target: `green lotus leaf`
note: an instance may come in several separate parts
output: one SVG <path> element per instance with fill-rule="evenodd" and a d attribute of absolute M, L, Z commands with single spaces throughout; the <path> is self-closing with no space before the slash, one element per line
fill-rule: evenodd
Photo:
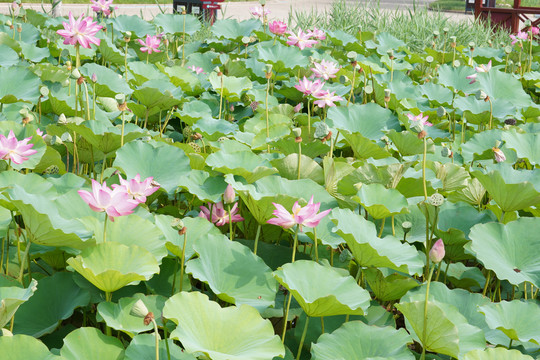
<path fill-rule="evenodd" d="M 262 25 L 261 21 L 254 19 L 247 20 L 238 22 L 236 19 L 221 19 L 216 21 L 212 27 L 211 30 L 214 35 L 219 38 L 223 38 L 239 42 L 241 38 L 246 36 L 250 36 L 254 30 L 259 30 Z"/>
<path fill-rule="evenodd" d="M 388 236 L 382 239 L 377 237 L 375 226 L 373 223 L 366 220 L 361 216 L 347 209 L 334 209 L 332 220 L 336 225 L 335 231 L 346 241 L 355 259 L 361 266 L 370 267 L 385 267 L 410 274 L 422 273 L 424 262 L 414 247 L 407 244 L 402 244 L 396 237 Z"/>
<path fill-rule="evenodd" d="M 182 105 L 182 109 L 176 115 L 184 122 L 190 126 L 197 122 L 199 120 L 205 118 L 212 118 L 212 110 L 208 104 L 199 100 L 187 102 Z"/>
<path fill-rule="evenodd" d="M 334 45 L 339 46 L 347 47 L 346 50 L 349 50 L 348 46 L 351 45 L 355 45 L 358 43 L 358 39 L 354 36 L 341 30 L 335 30 L 333 31 L 329 30 L 325 32 L 327 37 Z"/>
<path fill-rule="evenodd" d="M 100 39 L 100 44 L 98 47 L 99 51 L 105 60 L 105 61 L 110 62 L 117 65 L 124 65 L 125 60 L 129 61 L 134 57 L 128 53 L 126 60 L 125 53 L 125 49 L 119 50 L 117 47 L 107 35 L 103 33 Z"/>
<path fill-rule="evenodd" d="M 16 170 L 27 169 L 33 169 L 38 165 L 46 150 L 46 145 L 41 136 L 37 135 L 35 127 L 30 125 L 26 126 L 10 121 L 0 121 L 0 133 L 4 135 L 7 138 L 11 129 L 15 136 L 19 141 L 29 137 L 31 138 L 28 144 L 33 144 L 32 150 L 38 151 L 35 154 L 28 156 L 28 160 L 23 161 L 21 164 L 16 164 L 11 161 L 11 167 Z M 0 71 L 4 68 L 0 68 Z"/>
<path fill-rule="evenodd" d="M 230 123 L 226 121 L 206 117 L 199 120 L 192 126 L 193 130 L 200 132 L 204 137 L 206 139 L 213 141 L 217 140 L 225 135 L 235 134 L 238 130 L 238 124 Z"/>
<path fill-rule="evenodd" d="M 404 296 L 408 291 L 420 285 L 415 279 L 409 276 L 383 268 L 378 269 L 376 268 L 369 268 L 362 271 L 368 283 L 370 288 L 374 293 L 376 298 L 381 301 L 393 301 L 398 300 Z"/>
<path fill-rule="evenodd" d="M 391 327 L 370 326 L 360 321 L 352 321 L 344 324 L 339 328 L 330 334 L 326 333 L 321 336 L 316 343 L 312 345 L 311 354 L 313 360 L 357 359 L 411 360 L 416 359 L 407 346 L 412 340 L 404 329 L 397 330 Z"/>
<path fill-rule="evenodd" d="M 104 335 L 100 330 L 90 327 L 83 327 L 73 331 L 64 338 L 64 344 L 60 351 L 61 356 L 66 360 L 93 360 L 97 359 L 104 360 L 120 360 L 124 358 L 124 349 L 120 340 L 113 337 Z"/>
<path fill-rule="evenodd" d="M 33 44 L 22 42 L 21 45 L 22 50 L 22 54 L 25 59 L 33 62 L 38 63 L 52 55 L 47 47 L 37 47 Z"/>
<path fill-rule="evenodd" d="M 119 15 L 114 17 L 111 21 L 115 31 L 119 31 L 124 33 L 130 31 L 138 37 L 143 38 L 148 34 L 152 35 L 156 33 L 156 30 L 154 26 L 145 21 L 140 17 L 136 15 L 129 16 L 127 15 Z"/>
<path fill-rule="evenodd" d="M 205 163 L 214 170 L 227 174 L 239 175 L 245 178 L 250 184 L 260 179 L 278 172 L 273 167 L 269 161 L 250 151 L 246 151 L 226 152 L 224 149 L 208 156 Z"/>
<path fill-rule="evenodd" d="M 75 97 L 69 95 L 68 88 L 61 87 L 57 84 L 56 86 L 51 87 L 48 100 L 44 105 L 50 105 L 51 112 L 58 115 L 63 114 L 68 117 L 73 117 L 77 114 L 75 110 Z M 71 80 L 68 81 L 72 82 Z"/>
<path fill-rule="evenodd" d="M 436 352 L 458 358 L 459 353 L 459 341 L 458 328 L 449 319 L 442 308 L 433 302 L 428 302 L 427 310 L 426 333 L 426 338 L 421 342 L 427 351 Z M 395 305 L 398 310 L 402 312 L 405 317 L 410 323 L 416 335 L 423 336 L 424 322 L 424 313 L 425 301 L 413 301 L 415 302 L 400 303 Z"/>
<path fill-rule="evenodd" d="M 392 129 L 387 134 L 388 138 L 393 142 L 399 152 L 403 156 L 408 156 L 412 155 L 423 154 L 424 147 L 423 140 L 419 139 L 417 135 L 409 131 L 396 132 L 396 131 Z M 427 152 L 433 153 L 435 148 L 432 139 L 427 139 L 428 145 Z"/>
<path fill-rule="evenodd" d="M 248 305 L 234 306 L 222 308 L 215 302 L 210 301 L 206 295 L 198 292 L 182 292 L 171 297 L 167 301 L 163 310 L 163 315 L 167 318 L 172 320 L 179 325 L 171 334 L 171 338 L 178 339 L 188 353 L 195 353 L 200 352 L 214 360 L 227 360 L 233 358 L 239 360 L 266 360 L 278 356 L 284 357 L 285 349 L 278 336 L 274 334 L 274 330 L 270 322 L 261 318 L 257 310 Z"/>
<path fill-rule="evenodd" d="M 522 85 L 518 79 L 507 73 L 500 71 L 490 71 L 488 72 L 484 72 L 478 73 L 476 80 L 478 83 L 478 87 L 486 93 L 493 102 L 500 100 L 504 100 L 518 107 L 528 107 L 532 105 L 531 97 L 524 91 Z"/>
<path fill-rule="evenodd" d="M 351 314 L 352 315 L 363 315 L 369 306 L 370 297 L 368 292 L 359 286 L 354 279 L 349 275 L 344 275 L 333 268 L 320 265 L 314 261 L 304 260 L 299 260 L 295 262 L 286 264 L 273 273 L 278 282 L 289 290 L 307 315 L 311 317 L 316 317 Z M 313 279 L 317 279 L 317 286 L 313 286 Z"/>
<path fill-rule="evenodd" d="M 536 205 L 540 203 L 540 179 L 535 171 L 515 170 L 508 164 L 501 163 L 489 168 L 484 172 L 477 170 L 472 172 L 473 176 L 478 179 L 500 208 L 505 212 L 510 212 L 527 208 L 527 207 Z"/>
<path fill-rule="evenodd" d="M 479 206 L 483 200 L 486 191 L 482 184 L 475 177 L 466 181 L 465 187 L 452 193 L 448 195 L 448 200 L 454 202 L 462 201 L 467 203 L 473 205 Z"/>
<path fill-rule="evenodd" d="M 525 281 L 531 282 L 538 287 L 540 283 L 540 260 L 535 255 L 540 247 L 540 240 L 537 235 L 540 230 L 540 218 L 520 218 L 507 224 L 496 223 L 478 224 L 472 227 L 469 236 L 472 242 L 468 246 L 476 255 L 479 261 L 483 263 L 486 268 L 494 271 L 499 279 L 508 280 L 511 284 L 518 285 Z"/>
<path fill-rule="evenodd" d="M 155 336 L 152 334 L 141 334 L 134 337 L 127 348 L 126 348 L 124 360 L 156 360 L 155 347 Z M 159 359 L 168 359 L 169 354 L 171 360 L 197 360 L 194 356 L 183 351 L 183 349 L 174 343 L 173 339 L 159 340 Z M 165 341 L 169 342 L 167 348 Z"/>
<path fill-rule="evenodd" d="M 168 76 L 170 81 L 173 85 L 181 88 L 186 94 L 194 96 L 204 92 L 199 79 L 192 71 L 184 67 L 178 66 L 164 66 L 157 62 L 156 66 L 164 73 Z"/>
<path fill-rule="evenodd" d="M 13 332 L 17 334 L 24 334 L 33 336 L 37 338 L 53 331 L 57 328 L 61 321 L 70 318 L 76 308 L 88 305 L 90 298 L 89 292 L 79 287 L 73 280 L 73 274 L 65 272 L 58 272 L 53 275 L 39 280 L 37 286 L 37 290 L 29 300 L 22 304 L 16 314 Z"/>
<path fill-rule="evenodd" d="M 15 335 L 13 336 L 0 336 L 0 347 L 4 354 L 9 354 L 9 360 L 16 360 L 39 359 L 47 360 L 62 359 L 53 355 L 52 355 L 46 345 L 39 340 L 27 335 Z"/>
<path fill-rule="evenodd" d="M 273 65 L 272 70 L 277 73 L 284 72 L 295 69 L 296 67 L 303 68 L 308 67 L 309 63 L 309 60 L 307 56 L 303 55 L 301 51 L 294 47 L 284 45 L 281 43 L 275 43 L 271 40 L 266 42 L 262 42 L 256 45 L 254 54 L 252 55 L 260 62 Z"/>
<path fill-rule="evenodd" d="M 452 91 L 445 87 L 439 84 L 435 84 L 432 82 L 426 82 L 420 86 L 423 95 L 427 97 L 430 101 L 434 101 L 438 105 L 444 105 L 448 106 L 452 105 L 453 95 Z"/>
<path fill-rule="evenodd" d="M 150 295 L 146 296 L 138 292 L 135 296 L 121 298 L 118 303 L 108 302 L 100 302 L 97 307 L 98 317 L 98 321 L 105 321 L 108 326 L 116 330 L 122 331 L 132 337 L 139 333 L 148 331 L 153 329 L 152 323 L 145 325 L 143 319 L 130 314 L 134 304 L 139 300 L 143 302 L 150 312 L 154 314 L 158 326 L 163 326 L 161 318 L 161 314 L 166 298 L 162 296 Z"/>
<path fill-rule="evenodd" d="M 540 343 L 540 336 L 536 330 L 538 322 L 540 321 L 540 307 L 537 303 L 517 300 L 511 301 L 502 301 L 498 303 L 489 303 L 479 307 L 479 311 L 485 315 L 486 321 L 489 327 L 493 329 L 498 329 L 505 333 L 509 338 L 515 341 L 528 342 L 532 342 L 537 345 Z"/>
<path fill-rule="evenodd" d="M 222 177 L 211 176 L 208 172 L 201 170 L 192 170 L 187 174 L 181 175 L 180 187 L 187 190 L 190 193 L 196 196 L 202 201 L 216 203 L 220 201 L 227 186 L 227 184 Z"/>
<path fill-rule="evenodd" d="M 461 189 L 467 186 L 468 182 L 471 178 L 469 174 L 465 169 L 460 166 L 456 164 L 450 163 L 441 164 L 440 162 L 430 162 L 429 167 L 435 172 L 437 179 L 441 180 L 442 186 L 441 190 L 445 193 Z"/>
<path fill-rule="evenodd" d="M 397 50 L 401 47 L 407 45 L 401 40 L 396 38 L 387 32 L 382 32 L 384 33 L 377 34 L 375 38 L 376 42 L 372 40 L 366 41 L 366 46 L 369 50 L 375 48 L 379 55 L 383 55 L 387 54 L 388 50 Z"/>
<path fill-rule="evenodd" d="M 159 266 L 153 255 L 143 248 L 134 245 L 128 246 L 122 244 L 111 242 L 106 242 L 84 249 L 79 256 L 65 260 L 72 268 L 83 276 L 94 285 L 101 290 L 107 292 L 113 292 L 133 282 L 147 280 L 159 271 Z"/>
<path fill-rule="evenodd" d="M 374 89 L 376 94 L 381 94 L 378 96 L 379 102 L 384 95 L 384 90 L 389 89 L 391 93 L 390 100 L 388 106 L 391 108 L 404 106 L 400 104 L 404 101 L 407 105 L 406 108 L 411 108 L 415 106 L 407 104 L 408 100 L 415 104 L 418 101 L 425 101 L 425 99 L 422 95 L 421 88 L 414 84 L 411 78 L 401 71 L 395 71 L 392 73 L 386 71 L 383 73 L 374 75 Z M 385 106 L 382 102 L 378 105 Z M 400 130 L 400 128 L 395 128 L 396 130 Z"/>
<path fill-rule="evenodd" d="M 463 358 L 463 360 L 533 360 L 532 356 L 522 354 L 519 350 L 507 350 L 509 349 L 499 347 L 500 348 L 488 348 L 484 350 L 473 350 L 467 353 Z"/>
<path fill-rule="evenodd" d="M 458 288 L 467 289 L 470 291 L 474 291 L 480 288 L 483 288 L 486 280 L 480 269 L 476 267 L 469 267 L 460 262 L 450 263 L 448 268 L 447 275 L 449 282 Z"/>
<path fill-rule="evenodd" d="M 536 133 L 519 133 L 513 130 L 503 132 L 502 138 L 506 143 L 506 147 L 510 148 L 515 150 L 519 158 L 527 158 L 532 165 L 540 164 L 540 134 Z"/>
<path fill-rule="evenodd" d="M 96 73 L 97 79 L 95 86 L 96 95 L 103 97 L 113 97 L 118 94 L 130 95 L 133 91 L 128 85 L 124 77 L 110 69 L 104 66 L 99 65 L 95 63 L 87 63 L 80 68 L 80 73 L 90 79 Z"/>
<path fill-rule="evenodd" d="M 6 45 L 19 54 L 21 50 L 21 46 L 17 40 L 14 40 L 12 35 L 10 35 L 6 32 L 1 32 L 0 35 L 0 45 Z"/>
<path fill-rule="evenodd" d="M 40 96 L 39 89 L 41 82 L 39 78 L 27 68 L 20 66 L 13 66 L 8 68 L 4 67 L 0 68 L 0 77 L 2 81 L 0 85 L 0 103 L 4 103 L 7 104 L 21 101 L 35 104 Z"/>
<path fill-rule="evenodd" d="M 0 277 L 0 328 L 3 328 L 11 319 L 19 307 L 33 295 L 37 288 L 37 281 L 33 279 L 27 288 L 23 288 L 21 284 L 14 279 L 2 274 Z"/>
<path fill-rule="evenodd" d="M 322 219 L 321 220 L 316 228 L 310 229 L 308 228 L 304 230 L 313 241 L 315 238 L 315 230 L 316 232 L 317 238 L 322 244 L 330 246 L 334 249 L 338 249 L 339 245 L 345 242 L 342 237 L 333 231 L 335 225 L 331 220 L 334 216 L 334 209 L 329 214 Z"/>
<path fill-rule="evenodd" d="M 358 133 L 349 134 L 344 132 L 343 136 L 347 141 L 351 147 L 356 157 L 360 159 L 367 159 L 372 158 L 377 160 L 386 158 L 392 155 L 382 146 L 367 138 Z"/>
<path fill-rule="evenodd" d="M 0 53 L 2 54 L 0 57 L 0 66 L 5 67 L 9 67 L 15 65 L 20 62 L 19 55 L 15 51 L 8 46 L 6 45 L 0 45 Z"/>
<path fill-rule="evenodd" d="M 377 140 L 381 138 L 384 130 L 399 129 L 397 118 L 393 115 L 391 111 L 373 103 L 361 105 L 356 104 L 346 107 L 331 107 L 328 111 L 327 118 L 327 122 L 329 126 L 337 128 L 343 132 L 352 133 L 358 133 L 371 140 Z"/>
<path fill-rule="evenodd" d="M 198 18 L 192 15 L 168 14 L 157 14 L 153 20 L 154 24 L 159 26 L 164 33 L 178 35 L 184 33 L 191 36 L 201 29 L 201 24 Z"/>
<path fill-rule="evenodd" d="M 493 100 L 491 103 L 483 100 L 478 100 L 473 94 L 465 97 L 457 96 L 453 103 L 454 107 L 463 111 L 463 115 L 466 119 L 468 123 L 477 124 L 485 123 L 485 125 L 489 124 L 490 118 L 490 112 L 492 117 L 492 121 L 497 121 L 497 119 L 503 119 L 508 116 L 514 115 L 516 112 L 516 107 L 510 102 L 504 99 Z"/>
<path fill-rule="evenodd" d="M 133 92 L 133 96 L 138 100 L 140 104 L 145 106 L 148 111 L 153 108 L 157 108 L 163 110 L 168 110 L 172 107 L 181 103 L 182 92 L 181 89 L 175 86 L 169 81 L 155 79 L 153 80 L 149 80 L 136 88 Z"/>
<path fill-rule="evenodd" d="M 361 204 L 372 217 L 376 219 L 382 219 L 390 216 L 408 212 L 408 204 L 407 200 L 398 190 L 390 188 L 386 189 L 383 185 L 374 183 L 375 184 L 366 184 L 361 187 L 357 194 L 353 199 Z"/>
<path fill-rule="evenodd" d="M 163 189 L 170 193 L 174 192 L 180 183 L 180 177 L 191 170 L 189 163 L 189 159 L 182 150 L 174 146 L 163 143 L 148 143 L 138 141 L 125 144 L 122 148 L 118 150 L 113 166 L 122 169 L 128 178 L 134 178 L 138 173 L 142 179 L 152 177 L 158 182 Z"/>
<path fill-rule="evenodd" d="M 231 102 L 241 101 L 242 94 L 253 87 L 251 80 L 247 77 L 240 77 L 228 76 L 224 75 L 220 76 L 215 72 L 212 72 L 207 80 L 211 83 L 213 89 L 219 94 L 223 93 L 223 98 Z"/>
<path fill-rule="evenodd" d="M 207 237 L 196 242 L 193 247 L 198 257 L 186 263 L 186 272 L 191 274 L 195 278 L 208 284 L 214 293 L 222 300 L 236 305 L 247 304 L 261 311 L 268 307 L 273 306 L 277 290 L 277 284 L 272 275 L 272 271 L 261 258 L 256 255 L 247 247 L 237 242 L 230 242 L 227 237 L 222 235 Z"/>
<path fill-rule="evenodd" d="M 448 64 L 444 64 L 438 68 L 439 78 L 439 83 L 453 90 L 458 90 L 470 94 L 476 92 L 480 88 L 478 82 L 470 84 L 470 79 L 465 78 L 475 73 L 474 67 L 467 66 L 463 66 L 455 67 Z"/>
<path fill-rule="evenodd" d="M 300 169 L 300 178 L 303 179 L 308 178 L 322 185 L 324 184 L 324 172 L 320 165 L 310 157 L 301 154 Z M 298 178 L 298 154 L 291 154 L 281 159 L 275 160 L 272 163 L 276 168 L 281 176 L 287 179 L 292 180 Z"/>
<path fill-rule="evenodd" d="M 156 65 L 152 64 L 146 64 L 146 62 L 138 61 L 133 61 L 127 64 L 128 69 L 133 77 L 133 79 L 130 79 L 130 84 L 134 84 L 139 86 L 146 82 L 150 80 L 159 80 L 170 81 L 166 74 L 159 70 Z"/>

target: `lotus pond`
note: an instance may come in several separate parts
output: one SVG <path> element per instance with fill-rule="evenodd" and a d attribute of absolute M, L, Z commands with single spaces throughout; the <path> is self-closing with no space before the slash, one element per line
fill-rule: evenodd
<path fill-rule="evenodd" d="M 462 359 L 467 360 L 540 359 L 540 307 L 537 297 L 540 286 L 540 110 L 537 93 L 540 76 L 536 27 L 514 37 L 511 46 L 499 48 L 460 44 L 447 29 L 435 29 L 432 46 L 417 53 L 388 33 L 326 31 L 319 29 L 288 29 L 285 24 L 268 20 L 260 8 L 249 21 L 218 20 L 203 41 L 196 38 L 204 25 L 192 15 L 158 15 L 150 23 L 132 15 L 107 18 L 54 18 L 18 7 L 12 16 L 0 16 L 0 238 L 0 359 L 27 359 L 183 359 L 243 360 L 292 359 Z"/>

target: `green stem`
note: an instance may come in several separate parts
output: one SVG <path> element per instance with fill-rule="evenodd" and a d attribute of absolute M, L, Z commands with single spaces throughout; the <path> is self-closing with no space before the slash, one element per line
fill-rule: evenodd
<path fill-rule="evenodd" d="M 154 327 L 155 343 L 155 359 L 158 360 L 159 360 L 159 336 L 157 324 L 155 320 L 153 318 L 152 321 Z M 165 341 L 167 341 L 166 339 Z"/>
<path fill-rule="evenodd" d="M 108 215 L 106 212 L 105 214 L 104 226 L 103 231 L 103 241 L 105 244 L 106 240 L 106 233 L 107 225 Z"/>
<path fill-rule="evenodd" d="M 287 326 L 287 321 L 291 302 L 292 298 L 292 294 L 293 293 L 289 292 L 289 295 L 286 308 L 284 315 L 284 324 L 282 334 L 282 340 L 281 338 L 282 343 L 284 343 Z"/>
<path fill-rule="evenodd" d="M 259 223 L 258 225 L 255 240 L 254 248 L 254 252 L 255 256 L 257 254 L 258 246 L 258 242 L 260 234 L 261 228 L 262 227 Z"/>
<path fill-rule="evenodd" d="M 267 79 L 266 96 L 265 104 L 266 122 L 266 134 L 267 140 L 270 136 L 269 129 L 269 107 L 268 103 L 270 84 L 270 78 Z M 267 152 L 270 153 L 270 146 L 268 143 L 267 148 Z"/>
<path fill-rule="evenodd" d="M 147 109 L 145 115 L 145 119 L 144 123 L 143 128 L 146 129 L 149 115 L 149 109 Z"/>
<path fill-rule="evenodd" d="M 178 259 L 179 258 L 175 257 L 175 264 L 173 272 L 173 279 L 171 292 L 171 296 L 173 296 L 175 293 L 176 280 L 176 276 L 178 269 Z"/>
<path fill-rule="evenodd" d="M 121 117 L 122 121 L 121 136 L 121 148 L 124 144 L 124 140 L 125 124 L 125 119 L 124 112 L 122 109 Z"/>
<path fill-rule="evenodd" d="M 297 180 L 300 180 L 301 172 L 301 165 L 302 149 L 301 142 L 302 141 L 298 142 L 298 163 L 297 176 Z"/>
<path fill-rule="evenodd" d="M 422 351 L 421 360 L 425 359 L 426 348 L 427 326 L 427 319 L 428 305 L 429 291 L 431 279 L 434 271 L 435 267 L 432 267 L 430 271 L 429 276 L 427 281 L 425 298 L 424 311 L 423 325 L 422 340 L 421 338 L 423 350 Z"/>
<path fill-rule="evenodd" d="M 90 106 L 89 97 L 88 88 L 86 82 L 83 82 L 84 88 L 85 88 L 86 100 L 86 106 L 87 120 L 90 120 Z"/>
<path fill-rule="evenodd" d="M 26 248 L 22 259 L 22 263 L 20 264 L 21 268 L 19 274 L 18 280 L 24 287 L 23 280 L 24 270 L 27 265 L 30 266 L 30 265 L 27 260 L 28 259 L 29 251 L 31 243 L 29 239 L 28 240 L 26 246 Z"/>
<path fill-rule="evenodd" d="M 81 66 L 80 59 L 80 44 L 78 43 L 75 44 L 76 56 L 76 69 L 77 69 Z"/>
<path fill-rule="evenodd" d="M 124 61 L 124 67 L 125 65 L 124 71 L 126 83 L 128 80 L 128 73 L 127 64 L 128 46 L 128 42 L 126 42 L 125 50 Z"/>
<path fill-rule="evenodd" d="M 380 239 L 381 237 L 385 226 L 385 222 L 386 218 L 383 218 L 382 221 L 380 229 L 378 236 Z"/>
<path fill-rule="evenodd" d="M 221 81 L 220 96 L 220 104 L 218 118 L 219 119 L 223 118 L 221 117 L 223 104 L 223 75 L 220 76 Z"/>
<path fill-rule="evenodd" d="M 307 108 L 308 116 L 308 140 L 311 141 L 311 118 L 310 103 L 310 99 L 308 98 Z"/>
<path fill-rule="evenodd" d="M 168 334 L 166 324 L 167 320 L 165 319 L 163 319 L 163 329 L 165 342 L 167 355 L 167 359 L 170 360 L 171 358 L 169 346 L 168 339 Z"/>
<path fill-rule="evenodd" d="M 323 335 L 325 332 L 324 317 L 321 317 L 321 329 Z"/>
<path fill-rule="evenodd" d="M 93 118 L 95 121 L 96 111 L 96 86 L 94 82 L 93 87 Z"/>
<path fill-rule="evenodd" d="M 296 251 L 298 240 L 298 234 L 300 225 L 297 225 L 295 232 L 294 239 L 293 249 L 292 260 L 291 262 L 294 263 L 295 259 Z"/>
<path fill-rule="evenodd" d="M 105 291 L 105 301 L 108 302 L 112 302 L 112 294 L 113 293 Z M 111 336 L 112 334 L 111 328 L 105 323 L 105 332 L 107 336 Z"/>
<path fill-rule="evenodd" d="M 423 152 L 422 171 L 423 190 L 424 192 L 424 200 L 427 201 L 427 194 L 426 175 L 426 168 L 427 148 L 427 138 L 428 137 L 424 136 L 423 141 L 424 147 Z"/>
<path fill-rule="evenodd" d="M 232 221 L 231 209 L 231 205 L 229 204 L 227 204 L 228 209 L 229 227 L 229 231 L 230 235 L 229 237 L 232 242 L 234 238 L 233 226 Z"/>
<path fill-rule="evenodd" d="M 183 288 L 184 276 L 185 254 L 185 252 L 187 241 L 187 230 L 184 234 L 184 239 L 182 251 L 181 264 L 181 274 L 180 279 L 179 292 L 182 292 Z"/>
<path fill-rule="evenodd" d="M 316 228 L 313 228 L 314 237 L 315 255 L 317 264 L 319 262 L 318 249 L 318 240 L 317 235 Z"/>
<path fill-rule="evenodd" d="M 391 216 L 391 221 L 392 235 L 395 236 L 395 222 L 394 215 Z"/>
<path fill-rule="evenodd" d="M 307 332 L 308 328 L 309 321 L 310 317 L 308 316 L 306 316 L 306 320 L 301 338 L 297 354 L 296 360 L 299 360 L 301 355 L 303 346 Z"/>
<path fill-rule="evenodd" d="M 482 295 L 485 296 L 486 296 L 487 290 L 489 285 L 491 273 L 491 270 L 488 270 L 487 276 L 486 279 L 485 284 Z"/>

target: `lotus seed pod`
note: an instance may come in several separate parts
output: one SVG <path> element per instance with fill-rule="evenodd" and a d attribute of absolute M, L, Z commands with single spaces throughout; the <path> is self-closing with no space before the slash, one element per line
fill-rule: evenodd
<path fill-rule="evenodd" d="M 314 137 L 319 139 L 323 139 L 324 138 L 328 135 L 329 131 L 329 128 L 327 124 L 323 122 L 318 122 L 315 127 Z"/>
<path fill-rule="evenodd" d="M 130 311 L 130 315 L 141 318 L 143 318 L 143 319 L 148 315 L 149 311 L 144 302 L 140 299 L 135 302 Z"/>
<path fill-rule="evenodd" d="M 435 194 L 432 194 L 429 200 L 430 204 L 436 207 L 437 207 L 441 206 L 444 202 L 444 196 L 438 193 L 433 193 Z"/>
<path fill-rule="evenodd" d="M 460 65 L 460 61 L 459 60 L 455 60 L 453 63 L 454 68 L 455 67 L 459 67 Z"/>
<path fill-rule="evenodd" d="M 441 106 L 439 108 L 438 106 L 437 112 L 437 116 L 442 118 L 443 117 L 447 114 L 445 113 L 447 113 L 445 108 Z"/>
<path fill-rule="evenodd" d="M 487 95 L 483 90 L 478 90 L 476 93 L 476 99 L 479 100 L 486 100 L 488 96 Z"/>
<path fill-rule="evenodd" d="M 509 118 L 511 119 L 507 119 L 504 121 L 506 125 L 516 125 L 517 121 L 515 118 Z"/>
<path fill-rule="evenodd" d="M 190 138 L 193 132 L 190 126 L 185 126 L 183 129 L 182 133 L 183 133 L 184 138 Z"/>
<path fill-rule="evenodd" d="M 115 95 L 115 100 L 116 100 L 118 105 L 121 105 L 125 103 L 126 102 L 126 98 L 124 94 L 119 94 Z"/>
<path fill-rule="evenodd" d="M 68 132 L 66 132 L 61 135 L 61 139 L 64 143 L 69 142 L 73 142 L 73 140 L 71 134 Z"/>
<path fill-rule="evenodd" d="M 188 145 L 195 151 L 193 152 L 200 153 L 201 151 L 201 149 L 199 145 L 193 142 L 189 142 Z"/>
<path fill-rule="evenodd" d="M 435 59 L 431 56 L 427 56 L 425 60 L 426 60 L 427 63 L 432 63 L 434 60 Z"/>
<path fill-rule="evenodd" d="M 184 224 L 182 220 L 178 218 L 174 218 L 171 222 L 171 227 L 178 229 L 176 230 L 182 230 L 180 229 L 184 228 Z"/>
<path fill-rule="evenodd" d="M 457 39 L 457 37 L 455 36 L 450 36 L 450 40 L 452 43 L 456 43 Z"/>
<path fill-rule="evenodd" d="M 221 142 L 222 142 L 226 140 L 228 140 L 228 138 L 224 136 L 221 137 L 217 139 L 219 140 L 216 141 Z"/>
<path fill-rule="evenodd" d="M 443 28 L 443 32 L 445 35 L 449 32 L 449 28 L 445 27 Z"/>
<path fill-rule="evenodd" d="M 81 74 L 78 69 L 74 69 L 71 73 L 71 77 L 74 79 L 79 79 L 81 76 Z"/>
<path fill-rule="evenodd" d="M 49 90 L 47 86 L 43 85 L 41 86 L 40 86 L 39 90 L 42 97 L 47 97 L 49 94 Z"/>
<path fill-rule="evenodd" d="M 357 53 L 354 51 L 349 51 L 347 54 L 347 58 L 352 59 L 356 59 L 357 57 Z"/>
<path fill-rule="evenodd" d="M 403 232 L 406 234 L 410 231 L 412 227 L 412 223 L 408 221 L 406 221 L 401 224 Z"/>
<path fill-rule="evenodd" d="M 437 264 L 442 261 L 445 255 L 445 248 L 442 239 L 440 239 L 435 242 L 429 253 L 429 257 L 430 259 L 433 263 Z"/>
<path fill-rule="evenodd" d="M 194 140 L 198 140 L 202 139 L 203 136 L 201 136 L 203 135 L 197 132 L 194 132 L 191 136 L 192 139 Z"/>
<path fill-rule="evenodd" d="M 385 98 L 390 98 L 391 94 L 391 90 L 389 89 L 384 89 L 384 94 Z"/>
<path fill-rule="evenodd" d="M 297 127 L 296 128 L 292 128 L 294 129 L 292 130 L 294 135 L 296 136 L 294 137 L 300 137 L 302 133 L 301 128 Z"/>
<path fill-rule="evenodd" d="M 441 150 L 441 156 L 444 157 L 449 157 L 452 153 L 450 149 L 448 147 L 444 146 Z"/>
<path fill-rule="evenodd" d="M 468 45 L 471 51 L 473 51 L 475 47 L 475 43 L 471 41 Z"/>
<path fill-rule="evenodd" d="M 348 262 L 353 259 L 353 256 L 350 250 L 349 249 L 345 249 L 340 253 L 339 258 L 340 262 L 344 263 Z"/>
<path fill-rule="evenodd" d="M 67 124 L 67 120 L 66 116 L 62 113 L 62 115 L 61 113 L 58 119 L 58 123 L 63 125 L 66 124 Z"/>
<path fill-rule="evenodd" d="M 436 38 L 440 35 L 439 31 L 435 30 L 434 32 L 433 30 L 433 34 L 434 38 Z"/>
<path fill-rule="evenodd" d="M 246 36 L 242 37 L 242 42 L 246 45 L 248 45 L 250 42 L 250 38 Z"/>
<path fill-rule="evenodd" d="M 43 173 L 44 174 L 52 175 L 60 173 L 59 172 L 59 167 L 55 165 L 51 165 L 45 169 Z"/>

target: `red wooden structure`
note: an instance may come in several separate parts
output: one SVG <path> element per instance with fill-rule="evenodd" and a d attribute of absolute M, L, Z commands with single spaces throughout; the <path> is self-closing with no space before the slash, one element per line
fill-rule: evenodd
<path fill-rule="evenodd" d="M 540 14 L 540 8 L 534 7 L 525 7 L 521 6 L 521 0 L 514 0 L 514 4 L 513 8 L 506 8 L 488 7 L 483 5 L 483 0 L 475 0 L 475 8 L 474 10 L 475 18 L 479 18 L 485 20 L 490 19 L 491 23 L 496 26 L 501 26 L 509 30 L 513 33 L 517 33 L 519 31 L 525 29 L 520 29 L 520 22 L 530 21 L 531 26 L 538 26 L 540 19 L 535 17 L 529 18 L 528 15 L 533 15 Z"/>

